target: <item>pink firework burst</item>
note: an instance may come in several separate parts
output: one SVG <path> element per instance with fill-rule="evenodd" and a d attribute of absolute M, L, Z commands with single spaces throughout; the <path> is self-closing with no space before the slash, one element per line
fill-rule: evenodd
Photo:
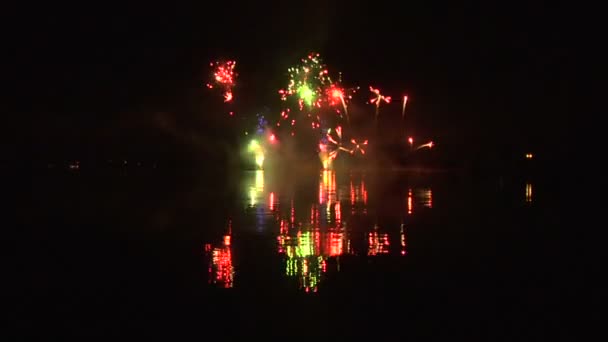
<path fill-rule="evenodd" d="M 365 149 L 366 148 L 368 144 L 368 140 L 363 140 L 365 141 L 360 142 L 354 139 L 351 139 L 351 143 L 353 146 L 353 147 L 350 151 L 351 154 L 360 153 L 364 156 L 366 152 Z"/>
<path fill-rule="evenodd" d="M 234 96 L 232 90 L 236 83 L 236 79 L 238 75 L 235 71 L 236 61 L 227 61 L 225 62 L 211 62 L 210 65 L 213 69 L 213 78 L 211 83 L 207 83 L 207 87 L 211 89 L 216 87 L 221 88 L 223 92 L 224 102 L 229 102 L 233 100 Z"/>
<path fill-rule="evenodd" d="M 392 97 L 388 96 L 381 95 L 380 90 L 371 86 L 370 85 L 370 90 L 375 96 L 374 98 L 370 99 L 370 103 L 375 103 L 377 107 L 379 107 L 381 102 L 383 101 L 387 103 L 387 104 L 391 102 L 391 98 Z"/>

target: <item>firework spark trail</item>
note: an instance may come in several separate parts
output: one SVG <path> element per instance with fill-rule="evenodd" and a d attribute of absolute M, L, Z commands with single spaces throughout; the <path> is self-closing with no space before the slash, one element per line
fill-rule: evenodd
<path fill-rule="evenodd" d="M 404 118 L 405 110 L 408 98 L 407 94 L 406 96 L 405 94 L 403 98 L 402 115 L 402 120 L 404 120 Z"/>
<path fill-rule="evenodd" d="M 326 92 L 328 95 L 328 101 L 329 105 L 335 105 L 338 99 L 342 105 L 347 121 L 348 125 L 350 122 L 347 106 L 345 100 L 345 93 L 344 89 L 343 89 L 338 86 L 334 84 L 332 84 L 327 88 Z"/>
<path fill-rule="evenodd" d="M 346 104 L 343 96 L 340 96 L 340 99 L 342 103 L 345 113 L 347 120 L 347 121 L 350 125 L 350 121 L 348 112 Z"/>
<path fill-rule="evenodd" d="M 406 132 L 405 117 L 405 113 L 406 105 L 408 100 L 408 96 L 406 95 L 403 96 L 402 111 L 402 115 L 401 126 L 404 134 Z"/>
<path fill-rule="evenodd" d="M 430 141 L 430 142 L 423 144 L 417 147 L 416 148 L 415 150 L 421 149 L 427 147 L 430 149 L 434 146 L 434 145 L 433 141 Z"/>

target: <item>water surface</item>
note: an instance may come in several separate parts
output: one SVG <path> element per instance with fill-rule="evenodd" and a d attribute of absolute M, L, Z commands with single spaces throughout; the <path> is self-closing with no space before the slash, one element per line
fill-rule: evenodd
<path fill-rule="evenodd" d="M 47 335 L 118 336 L 127 331 L 143 336 L 175 336 L 185 334 L 232 336 L 348 336 L 447 337 L 459 334 L 488 338 L 516 336 L 519 330 L 542 332 L 557 319 L 550 312 L 558 291 L 554 286 L 560 249 L 553 204 L 541 182 L 521 177 L 488 177 L 481 179 L 453 173 L 426 174 L 383 171 L 369 172 L 299 172 L 246 171 L 231 175 L 206 175 L 205 170 L 193 170 L 186 175 L 163 175 L 147 170 L 114 172 L 60 172 L 38 175 L 33 183 L 35 197 L 17 213 L 23 226 L 15 240 L 19 246 L 15 297 L 19 303 L 15 315 L 23 332 L 41 326 Z"/>

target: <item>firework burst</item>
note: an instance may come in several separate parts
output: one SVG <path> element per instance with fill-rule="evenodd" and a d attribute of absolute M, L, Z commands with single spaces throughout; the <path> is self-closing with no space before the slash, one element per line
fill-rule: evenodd
<path fill-rule="evenodd" d="M 391 102 L 391 98 L 392 97 L 388 96 L 381 95 L 380 90 L 372 87 L 371 85 L 369 88 L 372 93 L 376 96 L 371 99 L 370 98 L 370 103 L 375 104 L 376 106 L 375 118 L 377 119 L 379 112 L 379 108 L 382 101 L 386 102 L 387 104 Z"/>
<path fill-rule="evenodd" d="M 286 101 L 288 97 L 296 95 L 301 110 L 305 105 L 309 108 L 314 107 L 320 107 L 322 99 L 323 89 L 330 81 L 327 68 L 322 62 L 318 53 L 310 53 L 307 57 L 302 59 L 300 65 L 288 69 L 289 77 L 288 87 L 279 91 L 282 100 Z"/>
<path fill-rule="evenodd" d="M 347 103 L 358 88 L 345 88 L 342 84 L 341 74 L 339 72 L 336 83 L 331 77 L 327 67 L 322 61 L 318 53 L 311 53 L 301 60 L 299 64 L 288 69 L 289 78 L 288 83 L 286 88 L 279 90 L 280 97 L 284 101 L 289 101 L 293 104 L 297 103 L 299 110 L 306 115 L 298 117 L 299 121 L 303 118 L 311 121 L 310 126 L 313 130 L 320 129 L 323 125 L 323 129 L 341 124 L 341 120 L 345 118 L 348 125 L 350 122 Z M 283 114 L 280 120 L 284 119 Z"/>
<path fill-rule="evenodd" d="M 365 148 L 367 147 L 368 141 L 369 140 L 365 140 L 361 142 L 360 142 L 354 139 L 350 139 L 352 140 L 350 141 L 353 147 L 350 151 L 351 154 L 354 154 L 359 153 L 363 155 L 365 155 L 366 151 Z"/>
<path fill-rule="evenodd" d="M 321 140 L 319 144 L 320 152 L 319 156 L 323 165 L 324 169 L 328 169 L 331 167 L 332 163 L 337 157 L 340 151 L 345 151 L 350 153 L 352 151 L 342 146 L 342 128 L 339 126 L 334 129 L 328 129 L 327 133 Z"/>
<path fill-rule="evenodd" d="M 325 88 L 326 102 L 330 107 L 341 106 L 346 117 L 348 123 L 350 123 L 350 120 L 348 112 L 347 101 L 348 100 L 352 99 L 352 95 L 356 92 L 357 88 L 346 89 L 341 86 L 341 77 L 340 77 L 337 84 L 330 81 L 330 84 Z M 341 114 L 339 110 L 337 110 L 338 114 Z"/>
<path fill-rule="evenodd" d="M 225 62 L 211 62 L 209 66 L 213 68 L 212 78 L 211 82 L 207 83 L 207 87 L 210 89 L 218 88 L 222 89 L 224 100 L 224 102 L 231 102 L 234 97 L 233 93 L 233 89 L 236 83 L 236 79 L 238 75 L 235 71 L 236 61 L 227 61 Z"/>
<path fill-rule="evenodd" d="M 333 150 L 338 151 L 344 151 L 349 152 L 351 151 L 342 146 L 342 127 L 339 126 L 334 129 L 335 130 L 329 129 L 326 135 L 327 140 L 328 144 L 332 147 Z"/>

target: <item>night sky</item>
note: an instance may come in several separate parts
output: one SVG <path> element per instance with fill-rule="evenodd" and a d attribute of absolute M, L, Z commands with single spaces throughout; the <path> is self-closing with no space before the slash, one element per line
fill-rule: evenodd
<path fill-rule="evenodd" d="M 225 2 L 177 8 L 171 4 L 138 6 L 96 7 L 84 3 L 79 7 L 61 7 L 54 4 L 23 16 L 14 38 L 18 45 L 12 70 L 16 126 L 6 133 L 32 148 L 54 144 L 96 135 L 99 130 L 119 130 L 126 118 L 133 118 L 131 125 L 144 127 L 152 112 L 191 113 L 192 94 L 204 91 L 208 61 L 223 57 L 237 60 L 239 83 L 236 94 L 243 108 L 278 108 L 278 89 L 286 84 L 285 70 L 311 51 L 317 51 L 332 71 L 341 71 L 345 82 L 361 86 L 363 95 L 371 84 L 398 99 L 406 91 L 410 96 L 407 113 L 419 132 L 450 144 L 461 145 L 517 146 L 528 145 L 547 151 L 569 134 L 569 98 L 575 70 L 571 46 L 575 32 L 564 23 L 571 21 L 567 7 L 504 4 L 502 8 L 492 4 L 473 7 L 460 4 L 431 6 L 423 2 L 340 2 L 282 2 L 251 2 L 247 5 Z"/>

